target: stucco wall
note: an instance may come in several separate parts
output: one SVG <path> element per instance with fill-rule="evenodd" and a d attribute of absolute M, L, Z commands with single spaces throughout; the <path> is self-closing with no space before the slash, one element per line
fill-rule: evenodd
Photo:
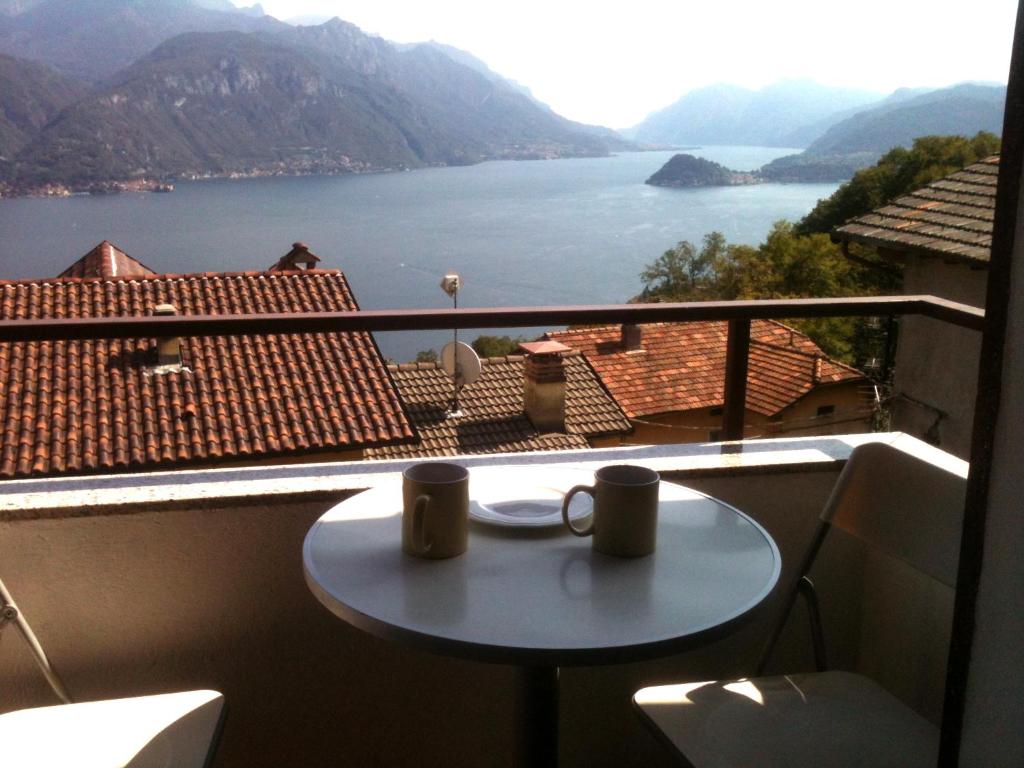
<path fill-rule="evenodd" d="M 981 337 L 980 333 L 928 318 L 907 316 L 901 320 L 894 376 L 893 429 L 906 432 L 926 440 L 961 458 L 968 458 L 973 418 Z M 906 260 L 903 291 L 907 294 L 929 294 L 979 307 L 984 307 L 986 288 L 987 270 L 933 258 L 910 256 Z"/>
<path fill-rule="evenodd" d="M 783 411 L 778 420 L 772 420 L 762 414 L 747 410 L 745 414 L 745 438 L 783 436 L 837 435 L 871 431 L 871 400 L 866 382 L 845 384 L 821 386 L 805 395 Z M 701 408 L 646 416 L 632 420 L 635 432 L 622 438 L 624 442 L 641 445 L 680 444 L 715 441 L 722 426 L 722 409 Z M 816 417 L 818 406 L 834 405 L 836 413 L 832 416 Z"/>
<path fill-rule="evenodd" d="M 801 435 L 826 435 L 856 433 L 870 431 L 873 405 L 872 385 L 868 382 L 861 382 L 817 387 L 781 413 L 778 421 L 769 422 L 767 436 L 778 435 L 792 436 Z M 817 416 L 818 409 L 823 406 L 834 406 L 834 414 Z"/>

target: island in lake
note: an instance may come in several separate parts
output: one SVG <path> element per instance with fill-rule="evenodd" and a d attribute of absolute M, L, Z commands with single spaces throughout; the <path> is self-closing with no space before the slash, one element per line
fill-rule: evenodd
<path fill-rule="evenodd" d="M 648 185 L 688 188 L 694 187 L 727 186 L 757 184 L 763 181 L 760 174 L 752 172 L 739 172 L 731 170 L 715 162 L 687 154 L 676 154 L 660 169 L 645 181 Z"/>

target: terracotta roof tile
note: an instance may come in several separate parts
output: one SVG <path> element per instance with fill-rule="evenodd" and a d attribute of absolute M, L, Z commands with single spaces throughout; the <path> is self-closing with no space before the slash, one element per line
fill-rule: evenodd
<path fill-rule="evenodd" d="M 990 260 L 992 227 L 999 162 L 999 155 L 990 157 L 864 215 L 853 218 L 833 231 L 833 239 L 859 242 L 866 245 L 948 258 L 985 262 Z"/>
<path fill-rule="evenodd" d="M 642 348 L 626 352 L 621 345 L 620 325 L 547 333 L 544 337 L 561 342 L 583 353 L 629 417 L 635 417 L 721 406 L 723 402 L 727 323 L 706 321 L 680 324 L 658 323 L 641 325 Z M 769 416 L 776 414 L 819 385 L 865 379 L 861 372 L 829 358 L 806 335 L 775 321 L 754 320 L 751 327 L 751 342 L 748 366 L 747 409 Z"/>
<path fill-rule="evenodd" d="M 337 451 L 412 439 L 416 436 L 372 337 L 364 332 L 265 336 L 183 337 L 180 368 L 162 371 L 154 367 L 155 339 L 67 341 L 0 344 L 0 477 L 162 468 L 179 463 L 251 458 L 298 451 Z M 0 318 L 23 319 L 149 315 L 157 303 L 173 303 L 180 314 L 240 314 L 257 312 L 344 311 L 359 309 L 343 274 L 334 270 L 158 275 L 144 267 L 129 269 L 117 249 L 104 242 L 56 280 L 0 281 Z M 122 274 L 102 273 L 102 265 L 112 255 Z"/>
<path fill-rule="evenodd" d="M 435 363 L 415 363 L 389 367 L 420 437 L 420 442 L 368 449 L 367 458 L 393 458 L 549 450 L 570 450 L 588 447 L 587 437 L 630 432 L 631 426 L 625 415 L 602 385 L 596 372 L 579 353 L 564 356 L 566 379 L 566 433 L 539 433 L 523 410 L 524 357 L 519 355 L 482 360 L 481 376 L 476 382 L 463 388 L 460 394 L 460 407 L 464 416 L 448 419 L 445 414 L 452 392 L 450 377 Z"/>

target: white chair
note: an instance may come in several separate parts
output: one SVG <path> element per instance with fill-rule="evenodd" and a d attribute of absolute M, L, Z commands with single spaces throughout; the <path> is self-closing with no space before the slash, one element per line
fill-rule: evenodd
<path fill-rule="evenodd" d="M 216 691 L 201 690 L 79 703 L 73 703 L 34 633 L 4 584 L 0 580 L 0 630 L 10 622 L 17 627 L 29 646 L 35 660 L 55 694 L 64 704 L 26 709 L 0 714 L 0 766 L 8 768 L 203 768 L 210 764 L 223 722 L 224 697 Z"/>
<path fill-rule="evenodd" d="M 224 700 L 220 693 L 208 690 L 192 691 L 26 709 L 0 715 L 0 760 L 5 768 L 190 768 L 203 768 L 209 764 L 222 718 Z"/>
<path fill-rule="evenodd" d="M 778 768 L 804 766 L 879 768 L 934 767 L 938 755 L 939 729 L 867 677 L 849 672 L 824 671 L 824 646 L 816 596 L 807 574 L 833 525 L 953 589 L 955 585 L 966 487 L 965 472 L 915 457 L 885 444 L 869 443 L 854 449 L 821 516 L 819 527 L 798 571 L 799 577 L 787 595 L 782 614 L 766 646 L 758 671 L 762 671 L 798 595 L 807 597 L 819 673 L 655 686 L 642 689 L 633 696 L 634 705 L 657 736 L 689 765 L 699 768 Z M 866 609 L 870 611 L 870 595 L 866 596 Z"/>

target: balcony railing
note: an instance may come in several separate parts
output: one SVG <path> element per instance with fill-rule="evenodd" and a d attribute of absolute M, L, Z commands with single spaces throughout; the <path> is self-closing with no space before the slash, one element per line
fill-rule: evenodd
<path fill-rule="evenodd" d="M 928 295 L 897 296 L 584 306 L 447 309 L 433 310 L 421 309 L 231 315 L 216 316 L 202 315 L 18 320 L 0 320 L 0 342 L 45 341 L 163 337 L 254 335 L 370 331 L 420 331 L 424 330 L 666 322 L 729 321 L 726 364 L 722 440 L 735 440 L 743 438 L 751 320 L 758 319 L 782 319 L 836 317 L 885 317 L 918 315 L 977 331 L 985 329 L 984 310 Z"/>

